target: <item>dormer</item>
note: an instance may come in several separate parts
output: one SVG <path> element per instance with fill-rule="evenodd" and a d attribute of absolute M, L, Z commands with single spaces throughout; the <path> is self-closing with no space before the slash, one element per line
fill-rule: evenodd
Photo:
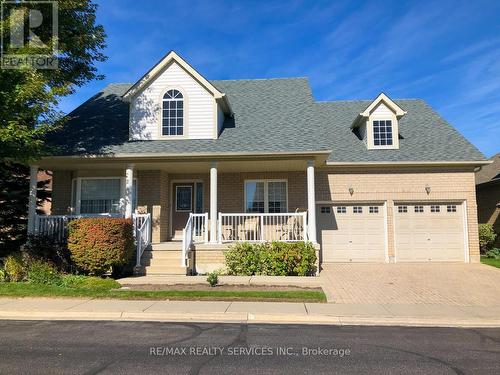
<path fill-rule="evenodd" d="M 190 139 L 217 139 L 222 129 L 225 117 L 232 115 L 230 104 L 225 94 L 220 91 L 172 50 L 166 56 L 141 78 L 123 95 L 124 99 L 130 102 L 129 139 L 134 140 L 167 140 Z"/>
<path fill-rule="evenodd" d="M 384 149 L 399 149 L 399 119 L 407 113 L 386 95 L 382 92 L 364 111 L 359 114 L 352 126 L 352 128 L 357 130 L 369 150 Z"/>

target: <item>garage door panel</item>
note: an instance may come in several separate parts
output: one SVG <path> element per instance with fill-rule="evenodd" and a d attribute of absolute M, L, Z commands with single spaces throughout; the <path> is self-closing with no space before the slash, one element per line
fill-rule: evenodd
<path fill-rule="evenodd" d="M 318 238 L 320 238 L 323 257 L 324 262 L 385 262 L 385 233 L 383 205 L 376 205 L 356 204 L 354 205 L 336 205 L 330 206 L 330 212 L 325 214 L 326 209 L 318 209 Z"/>
<path fill-rule="evenodd" d="M 412 261 L 464 261 L 464 245 L 463 224 L 462 205 L 454 203 L 435 203 L 431 204 L 417 203 L 413 205 L 405 204 L 396 204 L 394 209 L 395 221 L 395 236 L 396 258 L 397 262 Z M 420 211 L 417 212 L 417 205 Z"/>

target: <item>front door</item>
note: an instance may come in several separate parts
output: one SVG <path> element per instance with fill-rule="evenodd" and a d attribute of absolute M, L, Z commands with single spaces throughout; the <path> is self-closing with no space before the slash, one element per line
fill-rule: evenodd
<path fill-rule="evenodd" d="M 195 183 L 173 183 L 172 206 L 172 238 L 178 240 L 182 239 L 182 231 L 186 224 L 189 217 L 189 214 L 194 212 L 194 205 L 195 207 L 194 197 Z"/>

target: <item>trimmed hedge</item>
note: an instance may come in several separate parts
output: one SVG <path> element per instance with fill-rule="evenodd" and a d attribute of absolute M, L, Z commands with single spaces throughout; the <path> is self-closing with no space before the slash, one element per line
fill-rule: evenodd
<path fill-rule="evenodd" d="M 133 228 L 132 220 L 120 218 L 81 218 L 70 222 L 68 227 L 69 231 L 68 240 L 68 247 L 71 254 L 71 258 L 77 267 L 86 273 L 93 275 L 101 275 L 108 271 L 114 266 L 118 266 L 127 264 L 133 255 L 135 249 L 134 245 Z"/>
<path fill-rule="evenodd" d="M 227 269 L 229 275 L 245 276 L 258 275 L 285 276 L 308 276 L 316 274 L 316 251 L 311 243 L 301 242 L 285 243 L 287 242 L 277 242 L 251 243 L 246 242 L 242 243 L 234 243 L 225 253 L 225 257 Z"/>

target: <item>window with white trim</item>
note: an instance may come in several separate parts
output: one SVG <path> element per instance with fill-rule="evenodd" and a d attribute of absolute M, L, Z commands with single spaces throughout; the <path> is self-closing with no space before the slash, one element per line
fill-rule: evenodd
<path fill-rule="evenodd" d="M 407 206 L 398 206 L 398 213 L 407 213 L 408 211 Z"/>
<path fill-rule="evenodd" d="M 369 213 L 379 213 L 379 207 L 377 206 L 370 206 L 369 209 Z"/>
<path fill-rule="evenodd" d="M 374 146 L 393 146 L 393 135 L 392 120 L 373 120 L 373 138 Z"/>
<path fill-rule="evenodd" d="M 80 214 L 120 213 L 120 206 L 121 188 L 120 179 L 83 179 L 81 182 L 80 207 Z"/>
<path fill-rule="evenodd" d="M 447 212 L 457 212 L 457 208 L 456 205 L 447 205 Z"/>
<path fill-rule="evenodd" d="M 184 99 L 182 93 L 177 90 L 173 89 L 168 91 L 163 95 L 162 106 L 162 136 L 182 136 L 184 133 Z"/>
<path fill-rule="evenodd" d="M 121 199 L 123 196 L 124 178 L 117 177 L 115 178 L 112 177 L 108 178 L 77 178 L 72 181 L 72 211 L 77 214 L 116 214 L 121 213 L 123 209 Z M 132 207 L 134 211 L 137 204 L 137 180 L 134 178 L 132 193 Z M 75 212 L 78 205 L 80 208 L 79 212 Z M 79 197 L 79 202 L 77 202 L 77 197 Z M 79 186 L 80 191 L 77 190 Z"/>
<path fill-rule="evenodd" d="M 353 206 L 353 213 L 355 213 L 356 215 L 356 213 L 360 214 L 363 213 L 363 209 L 362 206 Z"/>
<path fill-rule="evenodd" d="M 430 208 L 430 212 L 433 213 L 439 213 L 440 211 L 440 206 L 438 205 L 431 205 Z"/>
<path fill-rule="evenodd" d="M 287 212 L 287 181 L 267 180 L 250 180 L 245 182 L 245 212 L 250 213 L 282 213 Z"/>
<path fill-rule="evenodd" d="M 424 207 L 421 205 L 416 205 L 418 206 L 414 206 L 414 212 L 417 213 L 423 213 L 424 211 Z"/>
<path fill-rule="evenodd" d="M 336 210 L 337 213 L 345 214 L 347 212 L 346 207 L 347 206 L 338 206 Z"/>

